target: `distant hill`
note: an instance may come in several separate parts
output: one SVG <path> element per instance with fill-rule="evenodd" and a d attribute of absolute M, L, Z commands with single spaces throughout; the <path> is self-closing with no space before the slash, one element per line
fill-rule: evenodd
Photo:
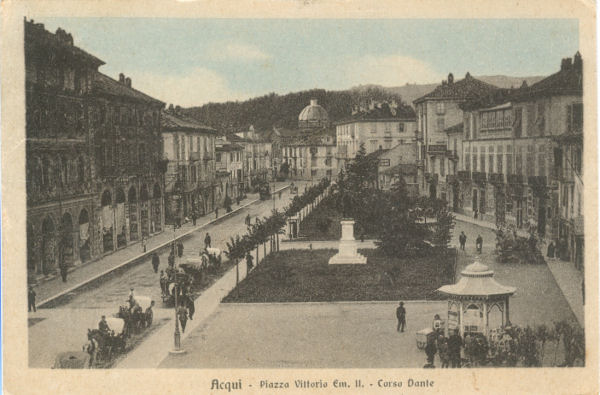
<path fill-rule="evenodd" d="M 291 129 L 296 127 L 299 114 L 303 108 L 309 104 L 311 99 L 317 99 L 319 104 L 327 110 L 330 120 L 334 122 L 350 117 L 353 105 L 357 104 L 363 99 L 369 98 L 380 101 L 386 100 L 411 105 L 414 100 L 432 91 L 442 81 L 430 84 L 409 84 L 397 87 L 385 87 L 377 85 L 363 85 L 340 91 L 328 91 L 321 89 L 316 89 L 279 95 L 274 93 L 242 101 L 219 103 L 209 103 L 202 106 L 183 109 L 187 114 L 216 129 L 223 132 L 237 132 L 253 125 L 256 130 L 271 130 L 274 126 Z M 524 79 L 530 85 L 544 78 L 539 76 L 527 77 L 513 77 L 498 75 L 474 77 L 502 88 L 519 87 Z"/>
<path fill-rule="evenodd" d="M 381 88 L 395 95 L 401 96 L 403 101 L 412 105 L 412 102 L 416 99 L 434 90 L 442 81 L 430 84 L 407 84 L 403 86 L 393 87 L 384 87 L 377 85 L 361 85 L 350 89 L 359 91 L 370 88 Z M 516 77 L 498 75 L 493 76 L 474 76 L 478 79 L 501 88 L 520 87 L 524 79 L 530 85 L 546 77 L 544 76 Z"/>

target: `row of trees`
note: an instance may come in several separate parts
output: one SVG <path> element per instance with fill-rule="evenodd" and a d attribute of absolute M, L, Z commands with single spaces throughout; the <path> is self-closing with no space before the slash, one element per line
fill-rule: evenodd
<path fill-rule="evenodd" d="M 257 218 L 255 223 L 248 225 L 247 229 L 247 233 L 242 236 L 231 237 L 229 242 L 226 243 L 228 249 L 226 253 L 229 259 L 237 263 L 246 257 L 246 255 L 256 249 L 256 258 L 258 264 L 260 247 L 263 246 L 263 256 L 267 255 L 267 243 L 270 243 L 270 251 L 279 251 L 279 235 L 283 233 L 283 229 L 286 223 L 286 218 L 294 215 L 310 204 L 313 204 L 317 197 L 324 192 L 330 183 L 328 179 L 323 179 L 316 185 L 309 188 L 300 196 L 295 196 L 290 205 L 281 212 L 274 209 L 269 217 L 265 217 L 262 219 Z"/>
<path fill-rule="evenodd" d="M 432 246 L 444 248 L 448 247 L 454 226 L 454 217 L 447 207 L 446 202 L 440 199 L 413 196 L 409 193 L 403 177 L 399 177 L 389 192 L 377 188 L 377 175 L 378 159 L 372 155 L 367 155 L 363 144 L 361 145 L 354 160 L 340 173 L 332 198 L 344 217 L 351 217 L 357 222 L 360 232 L 368 234 L 378 239 L 378 246 L 388 255 L 403 255 L 423 252 Z"/>

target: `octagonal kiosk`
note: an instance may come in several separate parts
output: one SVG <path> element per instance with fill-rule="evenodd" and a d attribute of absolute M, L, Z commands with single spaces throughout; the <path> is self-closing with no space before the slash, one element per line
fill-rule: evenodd
<path fill-rule="evenodd" d="M 514 294 L 516 288 L 499 284 L 493 277 L 495 273 L 485 265 L 477 261 L 463 269 L 461 279 L 455 284 L 441 286 L 438 291 L 448 296 L 448 321 L 446 326 L 447 330 L 458 329 L 461 337 L 468 333 L 479 333 L 488 336 L 490 327 L 490 316 L 499 316 L 496 323 L 505 326 L 510 323 L 509 316 L 509 297 Z"/>

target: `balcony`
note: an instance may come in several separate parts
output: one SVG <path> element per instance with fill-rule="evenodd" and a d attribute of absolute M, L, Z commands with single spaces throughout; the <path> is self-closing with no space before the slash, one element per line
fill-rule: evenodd
<path fill-rule="evenodd" d="M 190 155 L 189 160 L 192 161 L 200 161 L 201 159 L 201 157 L 200 152 L 190 152 Z"/>
<path fill-rule="evenodd" d="M 438 145 L 429 145 L 427 151 L 428 153 L 433 155 L 446 154 L 447 149 L 446 145 L 440 144 L 436 144 Z"/>
<path fill-rule="evenodd" d="M 504 174 L 500 173 L 494 173 L 490 174 L 490 182 L 497 185 L 505 183 L 504 182 Z"/>
<path fill-rule="evenodd" d="M 455 175 L 448 174 L 446 177 L 446 183 L 450 185 L 454 185 L 458 184 L 459 178 Z"/>
<path fill-rule="evenodd" d="M 453 150 L 448 150 L 447 152 L 446 150 L 446 155 L 449 159 L 453 161 L 457 161 L 459 159 L 458 156 L 457 152 Z"/>
<path fill-rule="evenodd" d="M 519 174 L 510 174 L 507 176 L 507 180 L 509 184 L 522 184 L 524 183 L 524 179 L 523 175 Z"/>
<path fill-rule="evenodd" d="M 483 172 L 473 172 L 472 175 L 472 180 L 475 182 L 479 183 L 483 183 L 487 182 L 487 173 Z"/>
<path fill-rule="evenodd" d="M 470 181 L 471 179 L 471 175 L 470 171 L 458 171 L 458 179 L 461 181 Z"/>
<path fill-rule="evenodd" d="M 415 161 L 417 162 L 416 163 L 417 167 L 424 167 L 424 161 L 423 159 L 419 159 Z"/>
<path fill-rule="evenodd" d="M 205 152 L 204 155 L 203 160 L 205 161 L 209 161 L 214 160 L 214 156 L 212 152 Z"/>

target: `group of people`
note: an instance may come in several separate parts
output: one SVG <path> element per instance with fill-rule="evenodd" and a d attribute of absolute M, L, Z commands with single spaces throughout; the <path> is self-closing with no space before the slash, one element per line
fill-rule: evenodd
<path fill-rule="evenodd" d="M 428 337 L 427 343 L 425 347 L 425 351 L 427 358 L 426 368 L 433 368 L 436 353 L 438 354 L 442 368 L 457 368 L 461 367 L 461 350 L 464 343 L 462 337 L 458 334 L 458 330 L 454 330 L 450 336 L 446 337 L 443 332 L 438 330 L 433 332 L 433 335 Z"/>
<path fill-rule="evenodd" d="M 460 249 L 464 251 L 465 249 L 467 238 L 467 237 L 463 230 L 459 236 L 459 241 Z M 476 251 L 481 254 L 482 252 L 483 243 L 483 239 L 481 235 L 479 233 L 476 239 Z"/>

